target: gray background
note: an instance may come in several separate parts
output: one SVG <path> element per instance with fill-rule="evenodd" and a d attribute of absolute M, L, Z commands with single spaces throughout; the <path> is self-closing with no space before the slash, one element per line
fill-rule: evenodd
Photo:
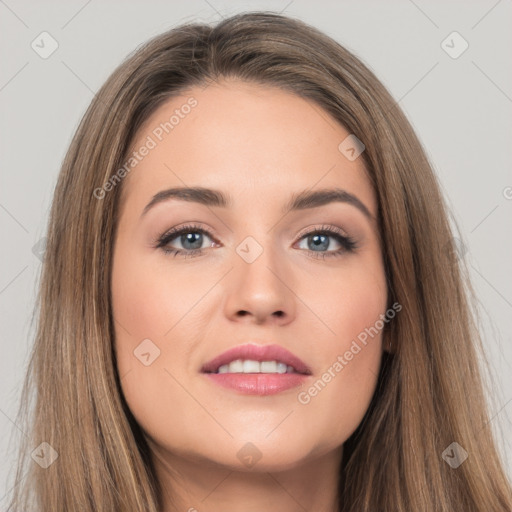
<path fill-rule="evenodd" d="M 464 253 L 478 297 L 486 356 L 490 362 L 495 389 L 491 409 L 491 423 L 510 476 L 512 472 L 511 448 L 512 444 L 512 280 L 511 275 L 512 229 L 512 76 L 510 63 L 512 7 L 510 0 L 461 2 L 429 2 L 425 0 L 377 1 L 248 1 L 228 2 L 217 0 L 130 2 L 69 1 L 51 2 L 0 0 L 0 109 L 1 159 L 0 218 L 2 244 L 0 270 L 1 353 L 0 364 L 0 511 L 7 507 L 5 494 L 10 488 L 17 436 L 24 435 L 14 423 L 19 394 L 33 334 L 30 322 L 40 269 L 37 242 L 44 236 L 51 198 L 63 156 L 80 119 L 96 91 L 126 55 L 149 38 L 183 22 L 195 20 L 213 22 L 239 11 L 267 9 L 295 16 L 321 29 L 351 50 L 371 68 L 399 102 L 418 133 L 432 161 L 461 232 L 466 249 Z M 455 30 L 469 43 L 468 49 L 457 58 L 450 57 L 440 44 Z M 56 51 L 44 60 L 30 45 L 45 30 L 59 43 Z M 452 52 L 462 49 L 460 40 L 447 39 Z"/>

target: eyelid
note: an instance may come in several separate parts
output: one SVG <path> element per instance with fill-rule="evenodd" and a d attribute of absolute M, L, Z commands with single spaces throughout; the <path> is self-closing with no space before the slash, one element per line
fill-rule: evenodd
<path fill-rule="evenodd" d="M 349 234 L 343 229 L 337 226 L 328 224 L 322 224 L 320 225 L 316 224 L 307 227 L 303 229 L 298 233 L 297 238 L 301 238 L 312 233 L 321 232 L 325 231 L 326 232 L 333 232 L 338 234 L 347 238 L 351 238 Z"/>
<path fill-rule="evenodd" d="M 198 232 L 203 234 L 211 238 L 218 243 L 218 242 L 212 234 L 210 228 L 205 228 L 198 224 L 192 223 L 188 223 L 176 226 L 167 230 L 162 234 L 157 236 L 152 242 L 153 246 L 161 243 L 168 242 L 169 237 L 175 238 L 182 232 Z"/>

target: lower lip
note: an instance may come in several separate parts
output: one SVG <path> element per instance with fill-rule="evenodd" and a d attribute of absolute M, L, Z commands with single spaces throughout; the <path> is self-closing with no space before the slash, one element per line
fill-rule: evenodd
<path fill-rule="evenodd" d="M 223 387 L 233 389 L 244 394 L 253 395 L 270 395 L 279 393 L 295 387 L 301 386 L 309 375 L 294 373 L 270 374 L 258 373 L 260 374 L 226 373 L 221 374 L 215 373 L 204 373 L 207 377 L 217 384 Z"/>

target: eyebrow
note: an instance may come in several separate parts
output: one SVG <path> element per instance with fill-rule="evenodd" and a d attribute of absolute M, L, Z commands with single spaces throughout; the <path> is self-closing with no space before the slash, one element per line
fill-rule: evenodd
<path fill-rule="evenodd" d="M 333 189 L 307 190 L 293 194 L 291 198 L 283 208 L 282 213 L 286 213 L 290 211 L 296 211 L 319 207 L 335 202 L 339 202 L 349 204 L 359 209 L 369 220 L 373 220 L 373 216 L 369 210 L 361 200 L 356 196 L 340 188 L 331 188 Z M 173 199 L 198 203 L 210 207 L 230 208 L 234 204 L 231 196 L 225 194 L 221 191 L 202 187 L 176 187 L 163 190 L 154 195 L 142 212 L 141 217 L 157 204 Z"/>

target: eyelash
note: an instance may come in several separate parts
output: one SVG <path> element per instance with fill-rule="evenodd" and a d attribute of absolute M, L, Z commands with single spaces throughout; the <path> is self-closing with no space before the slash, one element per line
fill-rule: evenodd
<path fill-rule="evenodd" d="M 207 236 L 215 241 L 213 237 L 208 231 L 197 225 L 192 224 L 172 229 L 162 234 L 156 241 L 156 248 L 161 249 L 164 253 L 175 257 L 181 255 L 186 258 L 201 255 L 206 249 L 198 249 L 186 250 L 174 248 L 170 249 L 166 246 L 173 240 L 184 234 L 195 233 L 199 233 Z M 312 235 L 326 235 L 335 238 L 343 248 L 333 251 L 319 252 L 308 250 L 313 258 L 324 259 L 341 256 L 347 252 L 352 252 L 358 247 L 356 241 L 351 237 L 344 234 L 340 229 L 330 226 L 323 226 L 319 229 L 316 229 L 302 234 L 299 239 L 300 240 Z"/>

